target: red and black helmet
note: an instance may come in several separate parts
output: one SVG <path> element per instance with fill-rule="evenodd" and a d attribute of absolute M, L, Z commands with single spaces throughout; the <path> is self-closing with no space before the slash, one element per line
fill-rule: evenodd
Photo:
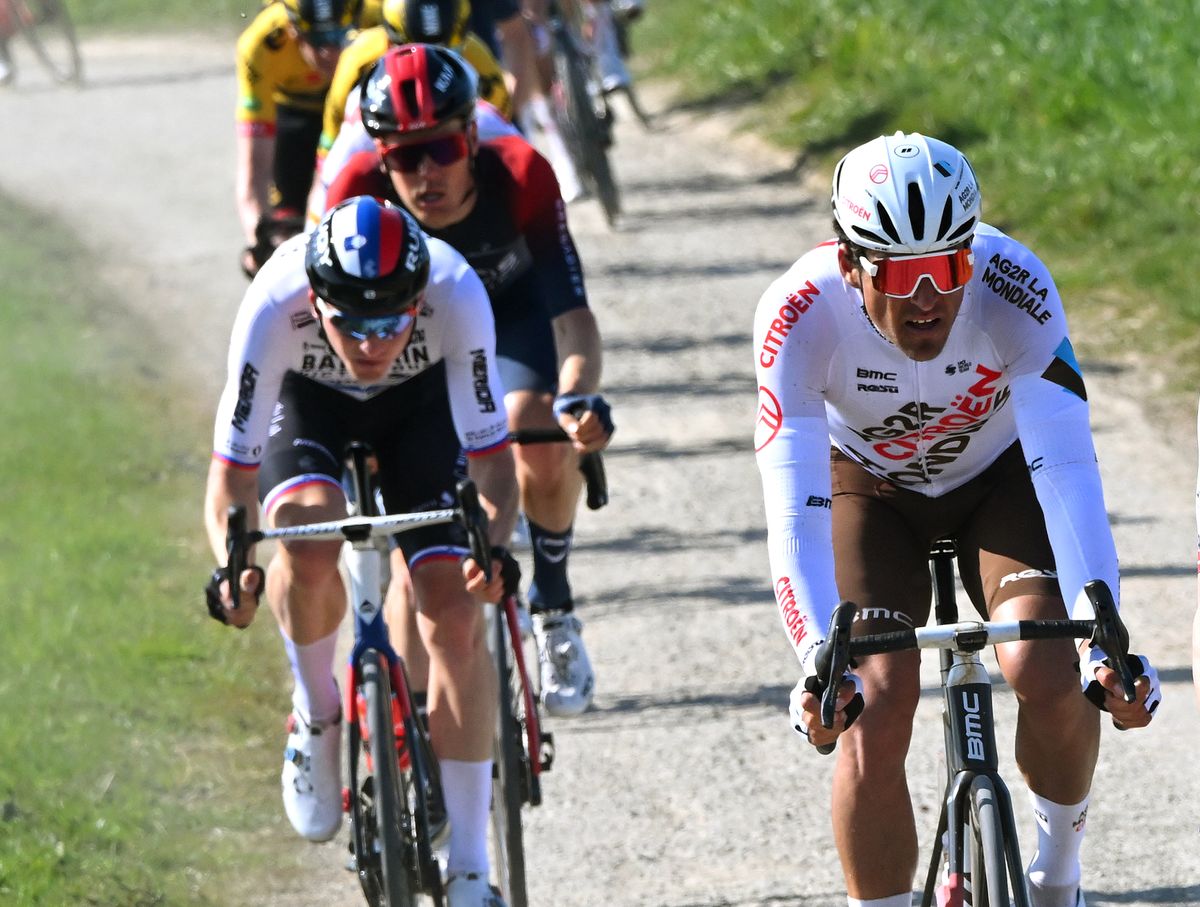
<path fill-rule="evenodd" d="M 347 315 L 369 317 L 398 313 L 410 307 L 426 286 L 430 269 L 430 255 L 421 230 L 414 218 L 402 208 L 369 196 L 358 196 L 344 201 L 328 211 L 307 239 L 305 267 L 313 293 Z"/>
<path fill-rule="evenodd" d="M 361 83 L 360 102 L 362 121 L 368 133 L 374 137 L 390 133 L 412 133 L 430 130 L 456 119 L 467 121 L 473 119 L 478 93 L 478 80 L 475 71 L 456 53 L 444 47 L 427 44 L 407 44 L 389 49 L 373 66 Z"/>

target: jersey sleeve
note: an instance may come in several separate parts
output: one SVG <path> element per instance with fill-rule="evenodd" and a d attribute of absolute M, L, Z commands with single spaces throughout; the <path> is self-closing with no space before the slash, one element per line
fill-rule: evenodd
<path fill-rule="evenodd" d="M 490 300 L 480 278 L 464 259 L 445 244 L 431 239 L 431 251 L 457 260 L 439 293 L 443 300 L 435 304 L 446 310 L 446 322 L 442 329 L 445 370 L 452 417 L 460 441 L 468 458 L 486 455 L 509 446 L 507 416 L 495 351 L 495 328 Z M 433 249 L 434 244 L 443 247 L 440 251 Z"/>
<path fill-rule="evenodd" d="M 754 446 L 763 489 L 773 590 L 784 630 L 806 674 L 814 673 L 815 654 L 838 598 L 834 569 L 831 512 L 830 443 L 824 403 L 824 374 L 820 319 L 805 317 L 820 302 L 817 288 L 804 279 L 798 266 L 770 287 L 759 301 L 753 330 L 758 399 Z"/>
<path fill-rule="evenodd" d="M 260 20 L 265 11 L 240 34 L 236 49 L 236 77 L 238 97 L 236 119 L 238 134 L 270 137 L 275 135 L 276 111 L 274 88 L 270 78 L 271 67 L 267 58 L 266 41 L 272 39 L 269 32 L 264 33 L 264 27 Z"/>
<path fill-rule="evenodd" d="M 1105 581 L 1119 602 L 1118 561 L 1109 522 L 1091 430 L 1083 380 L 1068 337 L 1064 334 L 1048 364 L 1040 373 L 1028 371 L 1012 380 L 1014 415 L 1021 444 L 1045 521 L 1054 555 L 1061 593 L 1073 619 L 1087 619 L 1093 616 L 1091 605 L 1081 589 L 1086 582 L 1096 579 Z"/>
<path fill-rule="evenodd" d="M 550 316 L 555 317 L 573 309 L 587 306 L 582 267 L 567 221 L 566 209 L 552 168 L 548 161 L 521 138 L 500 138 L 491 143 L 495 147 L 513 178 L 512 201 L 517 227 L 524 234 L 534 262 L 534 268 L 539 280 L 545 287 Z"/>
<path fill-rule="evenodd" d="M 255 469 L 259 466 L 267 440 L 271 418 L 287 367 L 288 352 L 286 343 L 279 341 L 291 334 L 290 325 L 280 323 L 280 308 L 270 300 L 257 280 L 247 290 L 233 326 L 227 360 L 227 378 L 217 406 L 213 438 L 213 457 L 239 469 Z M 262 271 L 264 284 L 270 275 Z"/>

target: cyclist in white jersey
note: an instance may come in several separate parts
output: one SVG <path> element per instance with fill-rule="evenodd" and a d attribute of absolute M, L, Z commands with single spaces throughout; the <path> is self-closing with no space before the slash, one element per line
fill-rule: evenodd
<path fill-rule="evenodd" d="M 980 221 L 980 194 L 971 165 L 957 149 L 936 139 L 900 133 L 868 142 L 847 154 L 835 169 L 832 199 L 836 240 L 817 246 L 767 289 L 758 304 L 753 335 L 759 394 L 755 444 L 764 490 L 772 579 L 782 622 L 806 675 L 814 675 L 814 656 L 837 601 L 857 603 L 855 634 L 924 625 L 930 609 L 929 547 L 939 537 L 955 538 L 964 586 L 977 610 L 992 619 L 1091 617 L 1083 583 L 1102 578 L 1116 594 L 1119 575 L 1090 430 L 1083 378 L 1071 347 L 1059 295 L 1045 266 L 1020 243 Z M 1018 699 L 1017 756 L 1038 813 L 1038 847 L 1027 872 L 1037 907 L 1082 904 L 1078 855 L 1099 739 L 1098 704 L 1123 728 L 1147 725 L 1160 698 L 1156 673 L 1145 658 L 1134 655 L 1138 697 L 1131 705 L 1115 694 L 1120 684 L 1099 650 L 1087 650 L 1080 696 L 1080 654 L 1066 641 L 1037 641 L 997 646 L 999 666 Z M 841 739 L 833 786 L 833 822 L 851 906 L 908 907 L 918 848 L 904 768 L 919 691 L 919 654 L 909 652 L 864 658 L 842 684 L 834 730 L 821 727 L 817 697 L 798 684 L 792 696 L 792 725 L 815 746 Z"/>
<path fill-rule="evenodd" d="M 462 453 L 489 515 L 491 538 L 498 546 L 510 537 L 516 516 L 517 489 L 502 388 L 496 367 L 494 327 L 489 298 L 474 270 L 448 244 L 425 236 L 407 211 L 359 196 L 332 208 L 310 235 L 291 238 L 267 261 L 249 287 L 235 321 L 228 360 L 228 380 L 218 406 L 205 508 L 210 543 L 219 562 L 224 563 L 227 507 L 245 505 L 253 528 L 261 496 L 264 520 L 275 526 L 336 519 L 347 512 L 340 481 L 346 441 L 369 442 L 378 460 L 380 491 L 390 513 L 445 507 L 460 476 Z M 416 590 L 422 638 L 430 654 L 429 725 L 445 788 L 450 834 L 447 895 L 449 907 L 504 907 L 489 885 L 487 840 L 497 680 L 487 652 L 480 601 L 498 601 L 512 557 L 495 547 L 491 583 L 467 556 L 459 528 L 438 525 L 400 534 L 397 540 Z M 299 542 L 280 545 L 265 575 L 255 566 L 236 578 L 247 594 L 240 609 L 231 608 L 227 577 L 216 573 L 209 586 L 210 609 L 216 618 L 242 628 L 250 624 L 263 587 L 281 628 L 295 683 L 282 778 L 284 807 L 296 831 L 314 842 L 332 839 L 341 823 L 340 695 L 332 673 L 337 633 L 346 606 L 336 542 Z"/>

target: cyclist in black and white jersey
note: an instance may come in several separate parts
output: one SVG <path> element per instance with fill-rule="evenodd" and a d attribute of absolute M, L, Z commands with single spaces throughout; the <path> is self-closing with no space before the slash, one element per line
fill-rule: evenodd
<path fill-rule="evenodd" d="M 516 520 L 517 488 L 503 393 L 496 368 L 494 327 L 489 299 L 473 268 L 445 242 L 424 237 L 414 218 L 398 207 L 363 197 L 348 199 L 328 212 L 311 234 L 290 239 L 267 261 L 248 288 L 234 324 L 226 385 L 218 406 L 205 509 L 209 540 L 219 562 L 225 561 L 226 511 L 231 504 L 243 504 L 255 525 L 259 499 L 268 524 L 285 525 L 337 519 L 347 512 L 340 480 L 346 441 L 366 441 L 378 458 L 380 490 L 389 513 L 450 507 L 464 459 L 489 514 L 491 538 L 498 546 L 509 538 Z M 490 584 L 467 554 L 460 528 L 441 524 L 403 533 L 397 540 L 417 594 L 420 633 L 430 656 L 429 725 L 444 784 L 450 831 L 447 896 L 450 907 L 504 907 L 488 884 L 487 824 L 489 813 L 497 680 L 486 646 L 480 601 L 498 601 L 512 557 L 493 548 L 495 573 Z M 311 841 L 329 840 L 338 830 L 342 813 L 339 737 L 342 709 L 332 670 L 337 636 L 347 600 L 338 568 L 340 543 L 299 541 L 280 545 L 265 575 L 265 591 L 278 620 L 295 683 L 282 778 L 285 811 L 296 830 Z M 227 576 L 213 575 L 209 607 L 216 618 L 243 628 L 251 622 L 264 576 L 254 567 L 236 579 L 247 594 L 240 609 L 231 608 Z"/>
<path fill-rule="evenodd" d="M 763 294 L 755 317 L 754 346 L 759 395 L 755 445 L 764 488 L 772 578 L 781 618 L 806 676 L 815 674 L 814 657 L 836 602 L 846 598 L 857 603 L 856 635 L 924 625 L 930 610 L 929 547 L 939 537 L 955 538 L 964 586 L 977 610 L 993 619 L 1092 616 L 1082 585 L 1101 578 L 1117 593 L 1118 568 L 1091 437 L 1083 376 L 1073 352 L 1059 295 L 1046 267 L 1022 244 L 980 221 L 980 195 L 973 170 L 960 151 L 937 139 L 899 133 L 863 144 L 844 157 L 835 170 L 832 199 L 836 239 L 809 252 Z M 1017 761 L 1029 784 L 1038 821 L 1038 848 L 1027 872 L 1035 905 L 1060 907 L 1082 903 L 1078 854 L 1099 741 L 1098 703 L 1124 728 L 1148 724 L 1159 699 L 1157 675 L 1144 657 L 1136 657 L 1137 701 L 1129 705 L 1114 692 L 1120 685 L 1096 648 L 1084 653 L 1083 684 L 1089 696 L 1080 695 L 1080 655 L 1068 642 L 1040 641 L 997 646 L 999 666 L 1018 699 Z M 792 724 L 816 746 L 842 738 L 833 787 L 833 824 L 851 905 L 908 907 L 918 848 L 903 766 L 920 689 L 917 652 L 864 658 L 843 683 L 834 730 L 821 727 L 817 698 L 800 683 L 792 695 Z"/>

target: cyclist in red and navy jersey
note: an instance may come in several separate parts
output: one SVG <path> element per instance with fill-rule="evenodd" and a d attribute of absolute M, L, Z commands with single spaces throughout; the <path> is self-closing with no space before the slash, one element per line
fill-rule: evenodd
<path fill-rule="evenodd" d="M 566 570 L 574 519 L 582 485 L 578 455 L 604 448 L 613 430 L 610 407 L 600 394 L 601 347 L 599 331 L 587 301 L 582 271 L 552 168 L 523 138 L 506 136 L 480 143 L 474 121 L 477 93 L 474 73 L 457 54 L 439 45 L 410 44 L 389 49 L 361 83 L 360 110 L 363 123 L 375 141 L 376 151 L 355 154 L 330 186 L 327 204 L 366 193 L 402 203 L 430 235 L 448 242 L 471 263 L 489 291 L 496 322 L 498 358 L 512 430 L 562 426 L 574 444 L 522 445 L 516 452 L 522 507 L 529 527 L 534 568 L 528 595 L 540 654 L 543 698 L 551 715 L 568 716 L 582 713 L 591 702 L 595 677 L 583 643 Z"/>
<path fill-rule="evenodd" d="M 762 295 L 755 319 L 754 351 L 760 396 L 755 444 L 764 490 L 773 585 L 785 630 L 806 675 L 814 675 L 815 652 L 838 600 L 857 604 L 855 635 L 923 626 L 930 611 L 929 549 L 936 538 L 954 538 L 964 587 L 978 611 L 996 620 L 1093 616 L 1082 584 L 1103 578 L 1116 595 L 1119 572 L 1090 431 L 1083 376 L 1073 353 L 1057 288 L 1044 265 L 1020 243 L 980 221 L 980 194 L 972 168 L 958 149 L 936 139 L 899 133 L 854 148 L 835 169 L 832 198 L 836 239 L 806 254 Z M 1099 706 L 1124 728 L 1148 725 L 1160 697 L 1156 672 L 1143 656 L 1130 656 L 1139 694 L 1133 704 L 1114 694 L 1120 685 L 1099 648 L 1085 653 L 1081 687 L 1080 653 L 1064 640 L 998 645 L 996 658 L 1018 701 L 1017 761 L 1029 785 L 1038 824 L 1038 848 L 1026 873 L 1035 907 L 1075 907 L 1083 903 L 1078 855 L 1099 743 Z M 834 729 L 821 725 L 817 697 L 799 683 L 792 696 L 791 719 L 797 731 L 818 747 L 842 739 L 834 777 L 833 822 L 851 907 L 909 907 L 918 847 L 904 768 L 920 687 L 917 651 L 865 657 L 843 681 Z"/>

